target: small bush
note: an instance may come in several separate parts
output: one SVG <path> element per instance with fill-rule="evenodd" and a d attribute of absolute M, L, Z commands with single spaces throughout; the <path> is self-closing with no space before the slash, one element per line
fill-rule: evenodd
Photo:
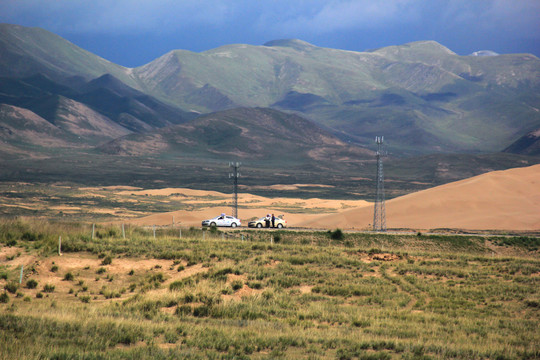
<path fill-rule="evenodd" d="M 29 289 L 35 289 L 37 287 L 38 283 L 36 280 L 32 279 L 31 279 L 26 282 L 26 287 Z"/>
<path fill-rule="evenodd" d="M 161 283 L 165 281 L 165 277 L 163 273 L 160 272 L 152 276 L 151 280 L 154 281 L 159 282 Z"/>
<path fill-rule="evenodd" d="M 193 309 L 193 315 L 196 317 L 206 317 L 210 315 L 210 307 L 206 305 L 202 305 Z"/>
<path fill-rule="evenodd" d="M 363 327 L 361 328 L 369 327 L 371 324 L 369 320 L 361 319 L 357 319 L 352 321 L 352 325 L 356 327 Z"/>
<path fill-rule="evenodd" d="M 343 240 L 344 238 L 344 233 L 339 228 L 330 233 L 330 235 L 331 239 L 336 240 Z"/>
<path fill-rule="evenodd" d="M 17 291 L 19 286 L 18 283 L 12 281 L 12 282 L 7 283 L 4 287 L 4 289 L 11 293 L 15 294 Z"/>
<path fill-rule="evenodd" d="M 55 288 L 55 286 L 50 284 L 45 284 L 43 288 L 43 292 L 50 293 L 54 292 Z"/>
<path fill-rule="evenodd" d="M 252 289 L 262 289 L 262 283 L 258 282 L 248 282 L 247 285 L 249 287 Z"/>
<path fill-rule="evenodd" d="M 32 233 L 27 231 L 22 235 L 21 239 L 25 241 L 35 241 L 42 238 L 43 237 L 41 234 L 39 235 L 34 234 L 36 233 Z"/>
<path fill-rule="evenodd" d="M 9 301 L 9 294 L 8 296 L 7 292 L 2 292 L 4 293 L 0 294 L 0 303 L 8 303 Z"/>
<path fill-rule="evenodd" d="M 74 275 L 70 272 L 66 273 L 64 276 L 64 280 L 66 281 L 70 281 L 74 280 Z"/>
<path fill-rule="evenodd" d="M 128 274 L 130 276 L 134 275 L 134 270 L 133 269 L 131 270 L 130 271 Z"/>
<path fill-rule="evenodd" d="M 236 280 L 234 281 L 233 281 L 231 285 L 233 290 L 236 291 L 242 288 L 244 284 L 243 283 L 241 280 Z"/>
<path fill-rule="evenodd" d="M 107 271 L 104 267 L 100 267 L 96 272 L 98 274 L 102 274 L 106 272 Z"/>
<path fill-rule="evenodd" d="M 173 344 L 177 342 L 179 338 L 179 335 L 173 332 L 166 332 L 164 335 L 165 341 L 168 343 Z"/>
<path fill-rule="evenodd" d="M 90 296 L 88 296 L 84 295 L 86 296 L 81 296 L 80 299 L 83 303 L 89 303 L 90 301 Z"/>
<path fill-rule="evenodd" d="M 57 265 L 53 265 L 50 270 L 52 272 L 57 272 L 59 268 L 58 267 Z"/>
<path fill-rule="evenodd" d="M 175 313 L 177 315 L 187 315 L 191 314 L 192 311 L 191 306 L 187 305 L 183 305 L 181 306 L 176 308 Z"/>
<path fill-rule="evenodd" d="M 112 262 L 112 257 L 110 256 L 106 256 L 102 261 L 101 265 L 110 265 Z"/>
<path fill-rule="evenodd" d="M 233 293 L 232 289 L 228 288 L 223 289 L 221 290 L 221 294 L 226 295 L 231 295 Z"/>
<path fill-rule="evenodd" d="M 36 298 L 43 298 L 43 294 L 40 292 L 39 291 L 36 295 Z"/>
<path fill-rule="evenodd" d="M 190 279 L 187 279 L 183 280 L 177 280 L 169 284 L 169 290 L 172 291 L 180 290 L 188 284 L 190 284 L 192 280 Z"/>

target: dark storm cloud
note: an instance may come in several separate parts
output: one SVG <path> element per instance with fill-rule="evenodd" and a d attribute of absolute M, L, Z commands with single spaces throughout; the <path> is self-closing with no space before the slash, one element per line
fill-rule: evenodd
<path fill-rule="evenodd" d="M 540 55 L 540 0 L 485 0 L 481 1 L 463 0 L 336 0 L 332 1 L 312 0 L 208 0 L 204 1 L 184 0 L 96 0 L 90 1 L 68 0 L 1 0 L 0 5 L 0 21 L 28 26 L 43 27 L 111 60 L 122 64 L 148 61 L 170 50 L 178 48 L 199 51 L 230 43 L 260 44 L 276 38 L 299 38 L 318 45 L 360 51 L 370 48 L 404 43 L 419 40 L 435 40 L 461 54 L 483 49 L 490 49 L 499 52 L 530 52 Z M 134 57 L 138 50 L 141 56 L 137 61 Z M 141 48 L 146 46 L 146 58 Z"/>

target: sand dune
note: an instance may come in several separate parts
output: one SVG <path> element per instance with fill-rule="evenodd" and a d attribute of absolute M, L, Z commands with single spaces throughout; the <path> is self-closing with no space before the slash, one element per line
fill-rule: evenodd
<path fill-rule="evenodd" d="M 249 219 L 262 217 L 268 214 L 283 215 L 289 226 L 296 226 L 296 224 L 320 217 L 322 213 L 326 215 L 350 208 L 356 208 L 371 204 L 363 200 L 334 200 L 314 198 L 308 199 L 282 198 L 268 198 L 240 192 L 238 199 L 240 205 L 239 216 L 245 226 Z M 168 188 L 163 189 L 132 191 L 124 192 L 130 194 L 157 196 L 167 196 L 184 198 L 183 202 L 187 204 L 204 203 L 207 207 L 197 210 L 180 210 L 171 212 L 155 214 L 136 219 L 130 219 L 129 223 L 140 225 L 170 225 L 174 222 L 183 226 L 200 226 L 202 220 L 212 218 L 222 213 L 231 214 L 231 206 L 223 206 L 224 202 L 230 202 L 231 195 L 212 191 L 207 191 L 178 188 Z M 206 199 L 210 196 L 216 199 Z"/>
<path fill-rule="evenodd" d="M 482 175 L 403 196 L 386 202 L 386 215 L 388 228 L 405 228 L 420 229 L 453 228 L 476 230 L 540 230 L 540 164 L 530 167 L 491 172 Z M 339 228 L 346 229 L 370 228 L 373 220 L 373 207 L 362 207 L 324 216 L 296 224 L 305 227 Z"/>
<path fill-rule="evenodd" d="M 540 164 L 530 167 L 513 169 L 488 173 L 475 177 L 406 195 L 386 202 L 387 228 L 431 229 L 442 228 L 450 228 L 476 230 L 540 230 Z M 370 229 L 373 219 L 373 207 L 371 203 L 360 200 L 295 199 L 287 198 L 268 198 L 242 193 L 239 197 L 239 204 L 249 207 L 239 209 L 240 217 L 246 226 L 248 219 L 273 213 L 285 216 L 289 226 L 296 227 L 331 229 L 335 228 L 348 229 Z M 230 207 L 222 205 L 231 195 L 215 192 L 184 189 L 151 190 L 129 191 L 131 193 L 165 196 L 186 196 L 186 202 L 201 201 L 188 196 L 213 196 L 217 198 L 215 208 L 210 200 L 204 200 L 208 207 L 194 211 L 183 210 L 152 215 L 129 221 L 139 225 L 170 225 L 174 221 L 184 226 L 200 226 L 202 220 L 214 217 L 222 213 L 231 214 Z M 310 209 L 310 213 L 298 213 L 305 209 Z"/>

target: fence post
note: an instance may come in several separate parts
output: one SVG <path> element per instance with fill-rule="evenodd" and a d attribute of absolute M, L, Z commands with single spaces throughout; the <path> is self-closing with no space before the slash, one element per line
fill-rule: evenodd
<path fill-rule="evenodd" d="M 271 242 L 272 246 L 274 242 L 273 240 L 273 236 L 271 236 Z"/>
<path fill-rule="evenodd" d="M 156 237 L 156 227 L 154 223 L 153 228 L 153 236 L 155 240 Z"/>
<path fill-rule="evenodd" d="M 122 223 L 122 229 L 123 239 L 125 239 L 125 230 L 124 223 Z"/>
<path fill-rule="evenodd" d="M 93 223 L 92 226 L 92 240 L 94 240 L 95 228 L 95 223 Z"/>
<path fill-rule="evenodd" d="M 23 265 L 21 265 L 20 276 L 20 282 L 18 283 L 22 284 L 23 272 Z"/>
<path fill-rule="evenodd" d="M 182 238 L 182 230 L 183 229 L 179 228 L 179 238 Z"/>
<path fill-rule="evenodd" d="M 58 254 L 61 255 L 62 255 L 61 248 L 61 236 L 59 236 L 58 247 Z"/>
<path fill-rule="evenodd" d="M 205 235 L 206 231 L 203 230 L 203 242 L 205 239 Z"/>

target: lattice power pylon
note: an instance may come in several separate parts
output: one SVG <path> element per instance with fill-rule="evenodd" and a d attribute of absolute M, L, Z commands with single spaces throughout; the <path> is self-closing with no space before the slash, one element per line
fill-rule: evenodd
<path fill-rule="evenodd" d="M 384 137 L 376 137 L 375 141 L 377 145 L 377 151 L 376 155 L 377 163 L 377 190 L 375 203 L 374 208 L 373 231 L 387 231 L 386 225 L 385 202 L 384 181 L 383 164 L 382 160 L 383 154 L 383 147 Z"/>
<path fill-rule="evenodd" d="M 238 170 L 242 163 L 238 162 L 230 162 L 229 165 L 232 169 L 233 167 L 233 172 L 229 174 L 229 178 L 233 178 L 233 201 L 232 208 L 233 214 L 231 215 L 238 219 L 238 178 L 240 174 Z"/>

